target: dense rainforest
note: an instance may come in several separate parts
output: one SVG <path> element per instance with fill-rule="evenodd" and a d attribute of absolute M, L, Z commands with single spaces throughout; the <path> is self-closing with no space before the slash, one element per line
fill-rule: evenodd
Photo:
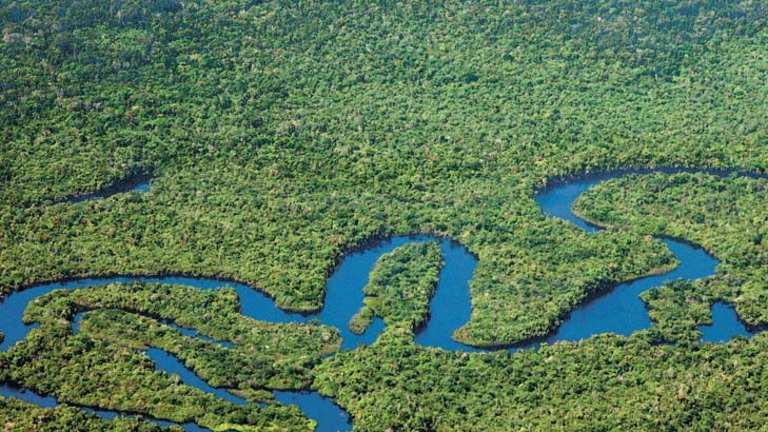
<path fill-rule="evenodd" d="M 309 430 L 314 426 L 298 409 L 275 402 L 271 390 L 313 388 L 333 398 L 353 416 L 355 430 L 755 430 L 766 423 L 765 335 L 720 345 L 700 344 L 695 326 L 708 321 L 710 304 L 721 299 L 733 303 L 742 319 L 755 328 L 768 324 L 765 180 L 682 174 L 630 177 L 601 185 L 578 201 L 578 213 L 609 228 L 593 236 L 541 212 L 534 199 L 537 191 L 571 176 L 629 167 L 674 166 L 768 172 L 768 4 L 746 0 L 628 1 L 349 1 L 1 0 L 0 13 L 0 297 L 42 282 L 90 276 L 180 274 L 236 280 L 263 290 L 283 309 L 312 313 L 323 306 L 326 279 L 343 255 L 374 240 L 398 234 L 429 233 L 457 240 L 479 259 L 471 284 L 472 316 L 455 335 L 463 343 L 480 347 L 509 345 L 551 333 L 575 306 L 621 282 L 670 265 L 669 250 L 650 234 L 675 236 L 700 244 L 722 261 L 713 279 L 668 285 L 642 294 L 655 326 L 630 337 L 604 336 L 517 353 L 452 353 L 415 345 L 412 334 L 424 318 L 440 261 L 439 250 L 430 244 L 398 250 L 379 262 L 364 293 L 369 297 L 355 324 L 379 315 L 388 327 L 375 344 L 330 356 L 341 345 L 337 330 L 317 324 L 273 324 L 244 317 L 233 290 L 202 291 L 186 287 L 135 283 L 51 293 L 30 304 L 24 321 L 40 325 L 0 357 L 0 379 L 55 396 L 66 404 L 51 410 L 0 397 L 0 425 L 9 430 L 154 430 L 151 424 L 134 419 L 102 420 L 75 408 L 90 405 L 218 428 Z M 206 381 L 255 402 L 241 407 L 210 396 L 156 369 L 143 352 L 150 345 L 171 353 Z M 121 193 L 90 201 L 75 198 L 138 179 L 149 179 L 150 191 Z M 192 328 L 215 341 L 186 336 L 171 324 Z M 81 332 L 73 333 L 72 321 L 81 314 Z"/>
<path fill-rule="evenodd" d="M 676 237 L 693 241 L 709 250 L 721 260 L 717 274 L 712 278 L 699 282 L 693 287 L 683 284 L 671 289 L 647 292 L 647 300 L 651 305 L 673 302 L 680 308 L 671 313 L 660 312 L 660 321 L 668 324 L 685 322 L 682 317 L 704 317 L 687 321 L 692 324 L 707 318 L 708 306 L 715 301 L 724 300 L 734 304 L 741 318 L 755 328 L 768 321 L 764 307 L 768 293 L 765 289 L 768 281 L 768 180 L 737 176 L 725 179 L 703 174 L 658 175 L 627 177 L 602 184 L 585 194 L 577 203 L 577 210 L 585 217 L 597 224 L 643 233 Z"/>
<path fill-rule="evenodd" d="M 381 257 L 370 274 L 368 283 L 363 290 L 365 296 L 363 305 L 350 322 L 349 327 L 354 333 L 364 333 L 375 316 L 382 318 L 387 326 L 400 326 L 413 329 L 423 324 L 429 313 L 429 301 L 432 297 L 438 281 L 439 272 L 443 264 L 440 249 L 436 241 L 427 243 L 413 243 L 404 245 Z"/>
<path fill-rule="evenodd" d="M 222 425 L 251 425 L 252 429 L 238 428 L 244 431 L 272 428 L 278 430 L 310 430 L 308 423 L 295 408 L 282 407 L 272 404 L 263 409 L 255 406 L 237 406 L 185 385 L 158 370 L 141 351 L 147 347 L 158 347 L 174 355 L 212 386 L 231 389 L 253 401 L 272 401 L 272 395 L 265 389 L 304 388 L 312 382 L 311 368 L 322 356 L 338 349 L 338 335 L 333 330 L 317 326 L 288 324 L 280 325 L 256 322 L 239 314 L 237 297 L 229 290 L 207 292 L 184 287 L 136 284 L 127 286 L 114 284 L 105 287 L 71 291 L 57 291 L 38 299 L 27 308 L 24 319 L 42 324 L 26 338 L 0 357 L 0 366 L 7 380 L 44 394 L 55 394 L 59 400 L 83 406 L 95 406 L 127 412 L 144 413 L 157 418 L 166 418 L 181 423 L 192 421 L 215 430 L 226 430 Z M 236 342 L 232 348 L 183 334 L 161 320 L 195 328 L 202 333 L 222 341 L 229 340 Z M 72 321 L 78 311 L 85 311 L 76 334 L 72 334 Z"/>
<path fill-rule="evenodd" d="M 164 430 L 156 426 L 133 419 L 119 418 L 113 421 L 106 421 L 94 418 L 83 413 L 78 408 L 70 407 L 52 409 L 40 408 L 30 404 L 12 399 L 0 399 L 0 422 L 6 430 L 37 431 L 44 432 L 58 432 L 63 430 L 77 432 L 159 432 Z"/>

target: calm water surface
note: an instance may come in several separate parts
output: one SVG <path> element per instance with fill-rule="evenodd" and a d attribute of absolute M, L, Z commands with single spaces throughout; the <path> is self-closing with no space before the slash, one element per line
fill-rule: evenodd
<path fill-rule="evenodd" d="M 237 291 L 244 315 L 259 320 L 279 323 L 292 322 L 306 323 L 314 319 L 338 329 L 343 337 L 342 351 L 373 343 L 384 329 L 383 321 L 377 318 L 363 335 L 356 335 L 349 330 L 347 324 L 363 303 L 363 288 L 373 267 L 382 255 L 410 242 L 439 241 L 445 262 L 435 294 L 430 303 L 431 317 L 416 336 L 416 342 L 421 345 L 456 351 L 479 351 L 479 349 L 461 344 L 452 339 L 452 334 L 469 320 L 471 311 L 469 284 L 478 262 L 466 248 L 452 240 L 425 235 L 394 237 L 371 244 L 344 257 L 327 281 L 325 306 L 318 314 L 304 315 L 287 312 L 277 307 L 269 297 L 245 284 L 209 278 L 171 277 L 135 277 L 87 278 L 70 281 L 41 284 L 10 294 L 0 306 L 0 330 L 7 336 L 0 346 L 2 352 L 25 337 L 36 324 L 24 325 L 22 315 L 29 302 L 56 289 L 86 288 L 114 283 L 142 282 L 191 286 L 203 290 L 230 287 Z M 662 239 L 681 264 L 668 273 L 647 277 L 621 284 L 573 310 L 560 326 L 544 341 L 551 343 L 564 340 L 577 341 L 602 333 L 625 335 L 650 327 L 651 322 L 644 304 L 638 297 L 643 291 L 677 279 L 699 279 L 713 275 L 719 262 L 699 247 L 671 239 Z M 623 173 L 572 180 L 537 194 L 536 200 L 544 213 L 570 222 L 591 234 L 600 229 L 578 218 L 571 210 L 574 201 L 586 190 L 598 183 L 625 174 Z M 309 391 L 274 391 L 278 402 L 297 405 L 307 417 L 317 420 L 319 432 L 351 430 L 351 420 L 348 414 L 330 399 Z M 225 390 L 211 387 L 170 353 L 151 347 L 147 352 L 159 370 L 178 375 L 184 383 L 236 404 L 246 404 L 245 400 Z M 750 332 L 742 325 L 731 306 L 717 302 L 713 307 L 713 325 L 700 327 L 705 342 L 724 342 L 735 336 L 750 337 Z M 0 390 L 4 396 L 16 397 L 44 407 L 56 406 L 56 400 L 5 384 Z M 167 322 L 184 334 L 231 347 L 231 342 L 214 340 L 207 335 Z M 87 408 L 101 417 L 112 418 L 120 413 Z M 148 181 L 132 185 L 131 190 L 146 192 L 149 187 Z M 184 424 L 187 431 L 205 430 L 193 424 Z M 511 349 L 513 350 L 538 346 L 538 341 Z M 78 331 L 81 314 L 73 321 L 73 330 Z"/>
<path fill-rule="evenodd" d="M 20 388 L 7 383 L 0 383 L 0 396 L 21 400 L 45 408 L 53 408 L 58 405 L 58 401 L 53 397 L 40 395 L 30 390 Z M 193 423 L 184 423 L 180 424 L 165 420 L 156 419 L 141 415 L 136 416 L 142 419 L 154 423 L 162 427 L 168 427 L 174 425 L 181 426 L 186 432 L 210 432 L 210 430 L 199 426 Z M 111 420 L 119 416 L 131 415 L 125 413 L 89 407 L 80 407 L 82 410 L 107 420 Z"/>

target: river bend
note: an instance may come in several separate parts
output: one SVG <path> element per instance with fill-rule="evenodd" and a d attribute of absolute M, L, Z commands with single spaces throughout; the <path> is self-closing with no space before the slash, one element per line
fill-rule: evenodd
<path fill-rule="evenodd" d="M 191 286 L 203 290 L 231 287 L 236 290 L 240 300 L 242 314 L 257 320 L 279 323 L 292 322 L 306 323 L 315 320 L 338 329 L 343 339 L 341 350 L 348 350 L 372 343 L 384 329 L 383 321 L 377 318 L 361 336 L 349 331 L 347 324 L 363 303 L 363 288 L 374 265 L 381 256 L 406 243 L 435 240 L 440 243 L 444 261 L 436 291 L 430 303 L 431 317 L 415 337 L 419 345 L 458 351 L 485 351 L 454 341 L 451 334 L 469 320 L 471 311 L 469 285 L 477 264 L 476 258 L 463 246 L 452 240 L 428 235 L 409 236 L 396 236 L 373 243 L 364 248 L 345 255 L 327 281 L 325 302 L 322 311 L 309 316 L 283 311 L 265 294 L 245 284 L 209 278 L 194 278 L 182 276 L 82 278 L 68 281 L 39 284 L 10 294 L 0 305 L 0 329 L 5 335 L 0 351 L 5 351 L 26 336 L 35 324 L 27 325 L 22 322 L 23 312 L 31 301 L 54 290 L 85 288 L 114 283 L 140 282 Z M 677 279 L 691 280 L 709 277 L 714 274 L 718 261 L 701 248 L 673 239 L 661 238 L 680 262 L 679 266 L 664 274 L 650 276 L 623 283 L 576 307 L 555 331 L 545 338 L 516 346 L 512 350 L 536 348 L 541 342 L 578 341 L 603 333 L 627 335 L 652 326 L 647 311 L 639 296 L 643 291 Z M 599 230 L 574 214 L 572 210 L 573 203 L 585 191 L 598 183 L 630 173 L 671 172 L 696 172 L 688 169 L 663 169 L 659 170 L 628 170 L 561 181 L 537 194 L 536 201 L 545 215 L 569 221 L 590 234 Z M 330 400 L 312 391 L 274 391 L 275 398 L 282 403 L 298 405 L 305 415 L 318 421 L 318 432 L 352 430 L 349 415 Z M 146 351 L 159 370 L 179 375 L 183 382 L 236 404 L 248 402 L 223 390 L 212 388 L 172 355 L 156 348 Z M 724 342 L 735 336 L 750 337 L 750 333 L 739 320 L 732 306 L 717 302 L 713 307 L 713 325 L 700 327 L 705 342 Z M 0 395 L 14 397 L 45 407 L 55 406 L 58 402 L 53 398 L 15 387 L 10 384 L 1 384 Z M 115 188 L 109 193 L 96 193 L 86 197 L 93 198 L 108 196 L 117 191 L 148 192 L 148 182 L 141 181 L 124 188 Z M 227 346 L 229 342 L 212 340 L 194 330 L 175 326 L 184 334 Z M 83 407 L 87 411 L 108 419 L 124 413 Z M 188 431 L 196 432 L 204 429 L 192 423 L 179 425 Z M 143 417 L 165 427 L 173 422 Z M 731 172 L 706 170 L 709 174 L 726 175 Z M 78 330 L 79 314 L 73 323 L 74 332 Z M 75 203 L 84 200 L 79 198 L 70 202 Z"/>

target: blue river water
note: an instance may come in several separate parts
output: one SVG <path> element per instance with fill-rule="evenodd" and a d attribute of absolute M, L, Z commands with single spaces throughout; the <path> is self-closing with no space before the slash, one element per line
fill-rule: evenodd
<path fill-rule="evenodd" d="M 734 337 L 738 336 L 747 338 L 751 336 L 752 332 L 744 326 L 744 325 L 739 319 L 732 305 L 720 302 L 713 304 L 712 311 L 712 325 L 703 325 L 698 327 L 702 334 L 702 340 L 711 343 L 719 343 L 726 342 Z"/>
<path fill-rule="evenodd" d="M 297 405 L 307 418 L 314 419 L 317 423 L 316 432 L 327 432 L 348 431 L 352 430 L 352 424 L 350 416 L 331 399 L 320 395 L 316 392 L 308 391 L 274 391 L 273 394 L 280 403 L 288 405 Z"/>
<path fill-rule="evenodd" d="M 179 376 L 184 384 L 195 387 L 205 392 L 238 405 L 245 405 L 248 401 L 225 390 L 212 387 L 190 370 L 174 356 L 163 350 L 155 348 L 149 348 L 146 353 L 155 363 L 157 369 L 171 374 L 175 374 Z"/>
<path fill-rule="evenodd" d="M 21 317 L 29 302 L 56 289 L 86 288 L 115 283 L 141 282 L 190 286 L 204 290 L 231 287 L 237 291 L 243 315 L 259 320 L 278 323 L 291 322 L 308 323 L 317 321 L 338 329 L 343 339 L 341 350 L 348 350 L 374 342 L 384 329 L 383 321 L 377 318 L 363 335 L 356 335 L 349 330 L 348 323 L 363 303 L 363 288 L 373 267 L 382 255 L 410 242 L 439 241 L 445 263 L 434 296 L 430 302 L 431 316 L 415 336 L 419 345 L 458 351 L 485 351 L 454 341 L 452 334 L 469 320 L 471 311 L 470 285 L 478 260 L 463 246 L 453 240 L 426 235 L 396 236 L 369 244 L 345 255 L 327 281 L 324 306 L 317 314 L 305 315 L 285 311 L 277 307 L 269 296 L 245 284 L 218 279 L 171 276 L 87 278 L 40 284 L 10 294 L 0 305 L 0 329 L 5 335 L 0 351 L 4 351 L 25 337 L 36 324 L 24 324 Z M 579 341 L 601 333 L 627 335 L 652 326 L 644 304 L 638 297 L 641 292 L 676 279 L 699 279 L 713 275 L 719 262 L 702 249 L 690 244 L 665 237 L 664 242 L 678 259 L 680 265 L 668 273 L 646 277 L 620 284 L 575 308 L 554 332 L 545 338 L 509 348 L 513 350 L 534 348 L 542 342 Z M 623 175 L 630 171 L 570 180 L 553 186 L 537 194 L 536 201 L 546 215 L 569 221 L 590 234 L 600 229 L 577 217 L 571 210 L 574 201 L 586 190 L 600 182 Z M 274 391 L 274 396 L 281 403 L 297 405 L 307 416 L 318 422 L 318 432 L 347 431 L 352 429 L 350 416 L 331 400 L 311 391 Z M 156 348 L 151 348 L 146 352 L 160 370 L 178 375 L 184 383 L 236 404 L 243 404 L 248 402 L 224 390 L 211 387 L 171 354 Z M 724 342 L 735 336 L 749 337 L 751 333 L 739 320 L 733 308 L 723 303 L 714 303 L 712 311 L 713 325 L 700 327 L 705 342 Z M 4 396 L 23 398 L 41 406 L 55 406 L 56 400 L 6 385 L 0 389 Z M 196 331 L 165 322 L 184 334 L 231 347 L 229 341 L 218 341 Z M 130 190 L 147 191 L 148 182 L 134 184 Z M 119 415 L 112 411 L 98 411 L 87 408 L 102 417 Z M 183 424 L 186 431 L 204 430 L 193 424 Z M 73 330 L 78 331 L 81 313 L 73 321 Z"/>
<path fill-rule="evenodd" d="M 44 396 L 27 389 L 20 388 L 7 383 L 0 383 L 0 396 L 12 398 L 31 403 L 40 407 L 47 408 L 53 408 L 58 405 L 58 401 L 53 396 Z M 172 425 L 181 426 L 185 431 L 192 432 L 210 432 L 210 430 L 199 426 L 191 422 L 178 424 L 170 421 L 153 418 L 143 415 L 135 414 L 135 416 L 163 427 L 168 427 Z M 84 411 L 95 415 L 103 419 L 111 420 L 119 416 L 132 415 L 127 413 L 84 406 L 80 408 Z"/>

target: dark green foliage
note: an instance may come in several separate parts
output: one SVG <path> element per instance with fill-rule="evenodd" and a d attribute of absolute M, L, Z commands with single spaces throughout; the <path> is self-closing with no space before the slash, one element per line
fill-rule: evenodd
<path fill-rule="evenodd" d="M 427 195 L 410 205 L 394 204 L 390 208 L 373 194 L 339 195 L 340 199 L 328 202 L 322 195 L 287 195 L 285 187 L 270 192 L 250 189 L 263 182 L 258 176 L 239 179 L 234 173 L 189 173 L 178 176 L 177 183 L 158 180 L 153 187 L 159 189 L 144 195 L 128 195 L 90 203 L 18 210 L 10 220 L 7 236 L 9 247 L 0 249 L 0 266 L 6 265 L 0 280 L 13 281 L 3 287 L 77 275 L 114 273 L 137 274 L 176 272 L 235 278 L 257 285 L 274 296 L 279 305 L 297 309 L 319 308 L 326 277 L 336 258 L 351 247 L 378 235 L 418 231 L 449 235 L 464 241 L 480 260 L 472 290 L 475 314 L 461 336 L 468 343 L 509 343 L 548 332 L 565 313 L 592 292 L 668 264 L 670 256 L 661 243 L 639 236 L 621 232 L 589 237 L 568 224 L 544 218 L 535 210 L 514 210 L 518 203 L 534 203 L 520 191 L 509 190 L 504 199 L 493 198 L 494 189 L 470 190 L 472 183 L 461 188 L 455 206 L 444 211 L 427 202 Z M 472 207 L 481 195 L 496 202 L 495 206 Z M 242 195 L 230 196 L 225 190 L 243 187 Z M 473 219 L 484 220 L 482 225 L 474 226 Z M 553 292 L 551 285 L 564 288 Z"/>
<path fill-rule="evenodd" d="M 472 288 L 474 315 L 460 334 L 462 341 L 481 344 L 509 343 L 549 332 L 574 305 L 595 291 L 658 267 L 661 247 L 623 232 L 589 238 L 568 225 L 542 218 L 530 196 L 549 177 L 589 170 L 636 165 L 740 166 L 765 171 L 768 154 L 763 146 L 766 85 L 764 4 L 723 1 L 633 3 L 620 1 L 377 3 L 363 2 L 185 2 L 181 7 L 154 2 L 97 0 L 86 5 L 65 1 L 51 3 L 15 2 L 1 7 L 6 31 L 31 40 L 0 45 L 3 140 L 0 227 L 0 289 L 6 290 L 39 281 L 83 274 L 182 272 L 239 279 L 265 289 L 281 306 L 307 311 L 319 308 L 326 276 L 342 253 L 366 241 L 395 233 L 428 232 L 455 237 L 481 259 Z M 71 194 L 92 190 L 138 172 L 154 173 L 153 192 L 76 205 L 38 206 Z"/>
<path fill-rule="evenodd" d="M 696 343 L 700 341 L 701 336 L 696 327 L 701 324 L 711 324 L 710 315 L 711 306 L 715 299 L 706 294 L 710 291 L 702 288 L 717 282 L 712 279 L 694 283 L 683 281 L 672 283 L 657 289 L 651 289 L 641 294 L 641 298 L 646 304 L 649 310 L 649 314 L 654 324 L 648 331 L 650 336 L 656 341 L 665 343 L 670 342 L 679 344 L 688 343 Z"/>
<path fill-rule="evenodd" d="M 0 367 L 8 370 L 7 380 L 43 394 L 54 394 L 59 401 L 114 410 L 140 413 L 181 423 L 189 421 L 214 429 L 230 424 L 244 431 L 254 431 L 261 427 L 308 429 L 310 424 L 295 407 L 272 405 L 262 409 L 253 404 L 240 407 L 219 399 L 198 389 L 181 384 L 177 378 L 155 370 L 154 364 L 146 355 L 131 348 L 90 338 L 83 335 L 72 336 L 67 326 L 45 325 L 29 334 L 28 338 L 0 357 Z"/>
<path fill-rule="evenodd" d="M 762 398 L 764 384 L 768 378 L 768 340 L 761 334 L 749 342 L 740 340 L 718 345 L 693 344 L 688 346 L 656 345 L 644 335 L 629 337 L 599 336 L 580 343 L 560 343 L 535 352 L 473 354 L 421 348 L 414 344 L 412 334 L 405 329 L 389 329 L 373 346 L 339 354 L 320 366 L 315 385 L 322 393 L 332 396 L 354 416 L 357 431 L 406 430 L 410 431 L 619 430 L 639 431 L 662 430 L 709 431 L 714 430 L 757 430 L 768 421 L 768 412 Z"/>
<path fill-rule="evenodd" d="M 237 407 L 179 383 L 175 378 L 156 371 L 152 362 L 140 352 L 149 346 L 158 347 L 171 353 L 213 386 L 231 388 L 252 400 L 272 400 L 268 389 L 299 389 L 307 387 L 312 381 L 311 367 L 324 355 L 338 350 L 340 340 L 337 331 L 322 326 L 262 323 L 240 315 L 237 297 L 232 289 L 203 291 L 188 287 L 136 283 L 66 291 L 56 291 L 33 302 L 25 313 L 25 321 L 41 323 L 41 327 L 7 353 L 0 356 L 0 369 L 6 372 L 2 379 L 19 384 L 45 394 L 53 394 L 65 402 L 140 413 L 181 422 L 192 421 L 214 428 L 226 424 L 245 430 L 253 430 L 254 426 L 308 430 L 311 424 L 296 408 L 271 404 L 263 410 L 255 406 Z M 203 334 L 237 343 L 232 349 L 185 335 L 158 321 L 154 317 L 197 329 Z M 83 316 L 80 333 L 72 336 L 70 326 L 75 313 L 92 309 Z"/>
<path fill-rule="evenodd" d="M 238 347 L 230 349 L 192 337 L 183 336 L 179 332 L 152 319 L 120 311 L 110 310 L 89 312 L 85 316 L 82 323 L 82 333 L 89 337 L 127 346 L 140 350 L 149 347 L 157 347 L 174 355 L 212 386 L 247 391 L 268 388 L 291 388 L 300 389 L 307 386 L 311 381 L 311 376 L 306 364 L 296 364 L 287 349 L 284 355 L 289 358 L 272 358 L 257 351 L 261 346 L 252 347 L 245 349 Z M 309 354 L 302 351 L 305 347 L 298 345 L 293 348 L 298 352 L 295 356 L 307 358 Z M 287 337 L 279 346 L 285 346 L 290 343 Z M 264 392 L 262 398 L 271 399 L 270 393 Z M 270 345 L 262 345 L 267 351 Z"/>
<path fill-rule="evenodd" d="M 702 174 L 659 175 L 619 179 L 603 184 L 585 194 L 577 203 L 578 210 L 587 217 L 599 223 L 643 233 L 672 236 L 687 239 L 702 246 L 722 261 L 713 280 L 698 284 L 685 290 L 688 295 L 703 296 L 708 304 L 720 298 L 734 303 L 739 316 L 752 325 L 768 324 L 768 309 L 765 302 L 768 297 L 768 245 L 765 238 L 768 209 L 768 180 L 737 177 L 724 179 Z M 708 313 L 697 312 L 694 316 L 707 317 Z"/>
<path fill-rule="evenodd" d="M 321 326 L 294 324 L 276 324 L 257 321 L 240 315 L 236 293 L 230 289 L 203 291 L 191 287 L 134 283 L 126 285 L 117 284 L 94 288 L 55 292 L 36 300 L 25 312 L 25 321 L 67 325 L 77 311 L 97 309 L 113 309 L 106 312 L 91 312 L 85 315 L 82 325 L 84 333 L 89 336 L 136 348 L 154 346 L 173 353 L 214 386 L 240 388 L 244 390 L 255 388 L 299 389 L 307 386 L 311 380 L 309 368 L 323 356 L 336 351 L 341 343 L 336 329 Z M 235 348 L 229 349 L 191 337 L 183 336 L 174 329 L 158 322 L 153 317 L 169 320 L 179 325 L 196 329 L 205 335 L 235 343 Z M 145 316 L 137 316 L 129 312 L 139 313 Z"/>
<path fill-rule="evenodd" d="M 336 351 L 340 343 L 340 337 L 337 330 L 326 326 L 268 323 L 247 318 L 240 314 L 240 305 L 236 292 L 232 289 L 201 290 L 192 287 L 156 284 L 133 283 L 129 284 L 114 284 L 98 287 L 68 291 L 57 291 L 36 300 L 25 312 L 25 322 L 46 322 L 56 320 L 70 320 L 77 311 L 96 309 L 119 309 L 172 321 L 181 326 L 197 329 L 203 334 L 217 339 L 228 340 L 263 355 L 279 358 L 286 356 L 288 347 L 302 347 L 291 354 L 313 359 Z"/>
<path fill-rule="evenodd" d="M 363 305 L 360 309 L 350 320 L 348 326 L 351 331 L 356 334 L 363 334 L 368 328 L 372 322 L 376 315 L 370 307 Z"/>
<path fill-rule="evenodd" d="M 4 432 L 59 432 L 63 431 L 74 432 L 158 432 L 167 430 L 146 422 L 130 418 L 119 418 L 109 421 L 99 419 L 92 415 L 86 414 L 76 407 L 61 407 L 53 409 L 42 408 L 13 399 L 6 399 L 0 398 L 0 426 Z M 171 427 L 171 431 L 180 430 Z"/>
<path fill-rule="evenodd" d="M 343 354 L 323 364 L 316 385 L 351 409 L 360 430 L 719 430 L 758 429 L 766 424 L 764 339 L 703 348 L 689 343 L 708 303 L 720 297 L 734 301 L 741 316 L 752 323 L 766 322 L 764 193 L 739 182 L 717 185 L 719 193 L 703 181 L 688 197 L 679 186 L 663 206 L 638 200 L 655 180 L 633 181 L 628 195 L 584 203 L 581 212 L 633 230 L 588 235 L 564 222 L 542 216 L 532 197 L 551 177 L 629 166 L 737 167 L 767 172 L 768 39 L 765 2 L 717 0 L 635 2 L 608 0 L 394 2 L 332 1 L 20 0 L 0 3 L 0 294 L 37 282 L 84 275 L 182 273 L 238 279 L 265 290 L 284 308 L 316 311 L 321 305 L 326 277 L 346 250 L 385 235 L 425 232 L 456 238 L 480 259 L 472 285 L 472 320 L 456 334 L 463 342 L 484 345 L 507 344 L 548 333 L 578 302 L 619 282 L 670 266 L 671 254 L 647 233 L 672 233 L 702 243 L 724 261 L 715 282 L 665 288 L 645 295 L 657 327 L 635 338 L 603 338 L 522 354 L 463 355 L 416 348 L 408 334 L 389 333 L 377 346 Z M 232 316 L 232 292 L 192 297 L 190 309 L 169 289 L 145 287 L 130 289 L 52 296 L 29 314 L 47 323 L 6 357 L 1 371 L 35 388 L 68 398 L 189 418 L 201 417 L 204 408 L 217 410 L 213 423 L 232 418 L 307 428 L 296 410 L 279 408 L 245 413 L 213 402 L 153 371 L 135 348 L 150 341 L 165 344 L 218 382 L 249 386 L 305 383 L 310 365 L 339 341 L 327 329 L 259 326 Z M 83 322 L 126 344 L 69 334 L 68 318 L 81 307 L 122 308 L 165 317 L 244 347 L 271 347 L 255 357 L 247 379 L 213 363 L 242 364 L 181 337 L 150 318 L 115 312 L 96 312 Z M 52 204 L 66 197 L 90 192 L 138 174 L 153 175 L 151 193 L 125 194 L 94 202 Z M 37 411 L 17 424 L 43 429 L 71 423 L 36 423 Z M 678 340 L 690 347 L 652 346 L 661 339 Z M 283 360 L 274 342 L 285 338 L 290 354 Z"/>
<path fill-rule="evenodd" d="M 369 277 L 369 281 L 364 290 L 365 296 L 363 309 L 350 321 L 350 328 L 357 333 L 363 333 L 374 315 L 381 316 L 387 326 L 400 326 L 413 330 L 422 324 L 429 315 L 429 303 L 439 278 L 442 261 L 439 243 L 434 242 L 412 243 L 399 247 L 391 252 L 383 255 L 376 264 Z"/>

